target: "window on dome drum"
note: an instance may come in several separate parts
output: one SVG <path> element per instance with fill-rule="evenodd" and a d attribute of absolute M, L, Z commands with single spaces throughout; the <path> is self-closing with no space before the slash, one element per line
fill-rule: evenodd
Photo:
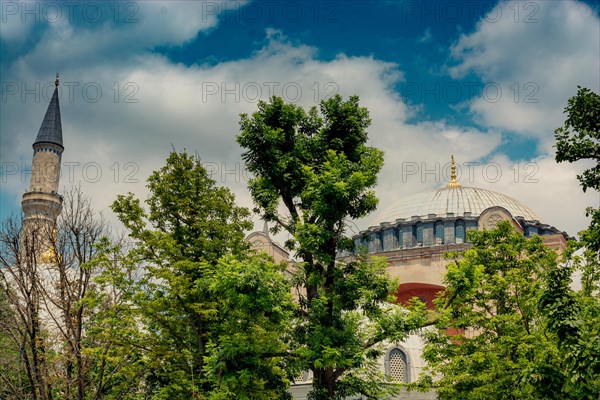
<path fill-rule="evenodd" d="M 413 226 L 413 235 L 415 239 L 417 245 L 422 245 L 423 243 L 423 227 L 421 223 L 419 222 Z"/>
<path fill-rule="evenodd" d="M 396 247 L 397 241 L 395 231 L 393 228 L 389 228 L 391 229 L 386 229 L 383 234 L 384 239 L 383 248 L 384 251 L 388 251 L 393 249 Z"/>
<path fill-rule="evenodd" d="M 361 250 L 363 246 L 362 239 L 363 238 L 358 238 L 354 239 L 354 250 L 357 252 Z"/>
<path fill-rule="evenodd" d="M 388 354 L 388 367 L 386 372 L 393 382 L 408 382 L 407 360 L 404 352 L 397 348 L 393 348 Z"/>
<path fill-rule="evenodd" d="M 443 244 L 444 242 L 444 223 L 441 221 L 436 221 L 434 225 L 435 243 L 438 244 Z"/>
<path fill-rule="evenodd" d="M 377 252 L 381 251 L 381 236 L 379 232 L 373 232 L 375 233 L 371 233 L 368 239 L 369 240 L 368 245 L 368 252 L 371 253 Z"/>
<path fill-rule="evenodd" d="M 465 222 L 462 220 L 457 220 L 455 223 L 455 239 L 456 243 L 463 243 L 466 241 L 465 226 Z"/>
<path fill-rule="evenodd" d="M 396 229 L 397 241 L 398 245 L 396 246 L 399 248 L 403 248 L 403 232 L 401 228 L 397 228 L 399 229 Z"/>

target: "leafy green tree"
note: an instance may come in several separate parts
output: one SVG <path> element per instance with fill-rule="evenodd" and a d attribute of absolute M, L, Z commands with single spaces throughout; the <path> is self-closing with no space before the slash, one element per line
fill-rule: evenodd
<path fill-rule="evenodd" d="M 147 338 L 144 330 L 140 329 L 138 312 L 134 302 L 135 290 L 138 282 L 141 278 L 143 271 L 135 261 L 127 253 L 128 246 L 124 240 L 118 240 L 113 243 L 107 237 L 103 237 L 95 245 L 97 252 L 95 257 L 86 264 L 86 268 L 99 272 L 92 277 L 93 282 L 82 303 L 90 312 L 83 329 L 88 333 L 83 342 L 83 351 L 89 360 L 88 373 L 93 384 L 88 389 L 86 395 L 88 399 L 125 400 L 142 399 L 144 380 L 148 373 L 147 360 L 143 350 L 147 344 Z"/>
<path fill-rule="evenodd" d="M 561 359 L 554 337 L 547 327 L 537 306 L 543 291 L 543 276 L 556 265 L 556 253 L 545 247 L 539 236 L 528 239 L 514 229 L 509 222 L 502 222 L 493 230 L 468 232 L 473 247 L 463 253 L 463 257 L 448 265 L 444 279 L 446 289 L 436 301 L 437 319 L 433 329 L 424 332 L 426 341 L 423 356 L 427 363 L 426 372 L 420 378 L 419 386 L 435 386 L 439 399 L 471 399 L 475 400 L 559 398 L 567 376 L 561 365 Z"/>
<path fill-rule="evenodd" d="M 600 395 L 600 302 L 598 298 L 598 280 L 587 280 L 584 273 L 583 278 L 583 286 L 581 290 L 572 290 L 572 278 L 576 270 L 586 271 L 586 258 L 589 254 L 582 257 L 573 253 L 578 243 L 573 243 L 564 255 L 564 263 L 549 270 L 545 276 L 545 289 L 540 300 L 540 310 L 546 316 L 550 330 L 557 335 L 558 345 L 565 372 L 568 378 L 563 384 L 563 392 L 568 394 L 568 398 L 596 400 Z"/>
<path fill-rule="evenodd" d="M 144 267 L 147 274 L 137 283 L 139 287 L 133 300 L 141 315 L 144 328 L 147 332 L 146 355 L 150 372 L 145 383 L 148 396 L 155 399 L 190 398 L 284 398 L 289 383 L 288 370 L 285 362 L 286 338 L 292 306 L 289 283 L 284 278 L 282 268 L 258 256 L 251 255 L 243 232 L 252 228 L 247 209 L 236 206 L 233 194 L 227 189 L 216 185 L 198 159 L 183 153 L 171 152 L 163 168 L 153 173 L 148 180 L 149 195 L 147 212 L 133 195 L 119 196 L 112 207 L 135 241 L 134 256 Z"/>
<path fill-rule="evenodd" d="M 293 104 L 285 104 L 281 98 L 274 97 L 268 102 L 259 102 L 257 111 L 250 116 L 243 114 L 240 121 L 241 132 L 236 139 L 244 150 L 243 157 L 247 168 L 254 176 L 248 184 L 258 212 L 264 220 L 275 223 L 273 233 L 285 229 L 292 238 L 285 243 L 301 260 L 295 272 L 294 283 L 298 289 L 300 310 L 295 324 L 296 349 L 294 354 L 313 374 L 313 388 L 310 399 L 340 399 L 359 394 L 371 398 L 383 398 L 387 387 L 380 385 L 384 378 L 378 372 L 374 362 L 381 354 L 380 343 L 385 340 L 401 340 L 421 322 L 418 317 L 388 303 L 397 285 L 387 274 L 385 262 L 358 257 L 350 261 L 335 260 L 339 251 L 352 249 L 353 243 L 346 235 L 349 219 L 363 217 L 375 209 L 378 201 L 372 189 L 383 164 L 383 152 L 367 145 L 367 128 L 371 122 L 366 108 L 360 106 L 356 95 L 345 101 L 338 95 L 320 103 L 320 108 L 313 107 L 308 112 Z"/>
<path fill-rule="evenodd" d="M 571 163 L 581 160 L 590 160 L 596 163 L 577 176 L 584 192 L 590 189 L 600 192 L 600 96 L 586 88 L 578 87 L 578 93 L 568 100 L 568 104 L 565 110 L 567 117 L 563 126 L 555 129 L 556 147 L 556 162 L 562 162 L 566 161 Z M 585 263 L 576 263 L 583 272 L 583 284 L 588 294 L 600 291 L 600 208 L 587 207 L 586 215 L 591 218 L 590 227 L 579 234 L 579 247 L 585 249 L 584 253 Z"/>
<path fill-rule="evenodd" d="M 589 207 L 585 213 L 591 217 L 590 227 L 579 233 L 579 240 L 572 243 L 564 255 L 564 263 L 558 267 L 551 269 L 545 277 L 546 287 L 540 302 L 540 308 L 547 317 L 549 326 L 558 336 L 559 346 L 569 378 L 565 384 L 564 391 L 579 399 L 597 399 L 600 395 L 600 209 Z M 590 189 L 600 191 L 600 96 L 586 88 L 579 87 L 578 93 L 569 100 L 565 111 L 567 118 L 563 126 L 555 130 L 557 153 L 556 162 L 573 162 L 586 159 L 595 160 L 595 165 L 583 172 L 578 178 L 584 191 Z M 581 290 L 573 290 L 571 283 L 574 272 L 579 272 L 581 277 Z"/>
<path fill-rule="evenodd" d="M 566 161 L 570 163 L 588 159 L 596 163 L 577 177 L 580 182 L 584 192 L 588 189 L 600 191 L 600 96 L 586 88 L 578 87 L 578 93 L 568 100 L 568 104 L 564 111 L 567 115 L 564 126 L 555 129 L 556 147 L 556 162 L 562 162 Z M 588 266 L 586 274 L 594 281 L 596 285 L 600 285 L 600 272 L 598 259 L 600 258 L 600 208 L 589 207 L 586 211 L 586 215 L 592 218 L 589 228 L 580 234 L 581 243 L 588 251 L 587 256 Z"/>
<path fill-rule="evenodd" d="M 22 221 L 13 217 L 6 220 L 0 228 L 0 300 L 0 322 L 0 387 L 0 397 L 8 399 L 49 399 L 53 398 L 80 399 L 126 398 L 108 393 L 125 370 L 131 370 L 129 355 L 132 341 L 121 340 L 115 333 L 123 330 L 127 320 L 125 311 L 121 310 L 119 317 L 114 318 L 116 329 L 108 331 L 102 321 L 104 315 L 115 307 L 115 303 L 122 295 L 118 287 L 102 285 L 95 280 L 109 268 L 117 270 L 124 266 L 117 257 L 101 263 L 103 250 L 94 244 L 110 233 L 100 214 L 93 211 L 89 200 L 78 187 L 65 192 L 62 211 L 55 225 L 41 220 Z M 9 365 L 15 369 L 6 371 L 4 367 Z M 128 380 L 128 387 L 137 382 Z"/>
<path fill-rule="evenodd" d="M 23 361 L 21 356 L 19 347 L 15 346 L 14 337 L 11 337 L 16 330 L 14 326 L 17 320 L 14 312 L 6 296 L 7 290 L 4 286 L 5 282 L 0 282 L 0 398 L 10 400 L 26 399 L 31 391 L 27 384 L 22 384 L 28 380 L 22 365 Z"/>
<path fill-rule="evenodd" d="M 289 325 L 294 310 L 290 284 L 281 278 L 285 265 L 275 268 L 267 255 L 259 255 L 243 259 L 227 256 L 219 259 L 218 274 L 211 282 L 210 291 L 219 304 L 215 334 L 208 344 L 205 372 L 213 387 L 210 398 L 215 400 L 244 399 L 260 400 L 289 398 L 288 388 L 294 375 L 301 372 L 289 366 Z"/>
<path fill-rule="evenodd" d="M 600 190 L 600 96 L 586 88 L 578 87 L 578 93 L 568 100 L 568 104 L 564 111 L 567 115 L 564 126 L 555 129 L 556 147 L 556 162 L 573 162 L 586 159 L 594 160 L 596 165 L 586 170 L 578 177 L 585 192 L 589 188 Z"/>

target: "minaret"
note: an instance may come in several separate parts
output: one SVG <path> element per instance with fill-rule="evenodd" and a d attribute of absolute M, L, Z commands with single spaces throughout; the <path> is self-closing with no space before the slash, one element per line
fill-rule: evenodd
<path fill-rule="evenodd" d="M 33 221 L 44 222 L 53 228 L 62 207 L 62 197 L 57 193 L 59 184 L 61 160 L 63 150 L 62 131 L 58 94 L 59 78 L 57 73 L 55 81 L 55 89 L 44 118 L 33 146 L 32 172 L 29 190 L 23 195 L 22 208 L 24 215 L 24 227 L 31 225 Z"/>

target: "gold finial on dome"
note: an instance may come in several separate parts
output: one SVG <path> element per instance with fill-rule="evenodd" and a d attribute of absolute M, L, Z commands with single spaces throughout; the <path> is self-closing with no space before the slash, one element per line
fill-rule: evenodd
<path fill-rule="evenodd" d="M 59 75 L 57 72 L 55 80 L 55 87 L 58 87 L 59 85 Z"/>
<path fill-rule="evenodd" d="M 458 183 L 456 176 L 456 168 L 453 154 L 451 157 L 451 179 L 449 183 L 447 184 L 447 188 L 456 188 L 461 187 L 460 183 Z"/>

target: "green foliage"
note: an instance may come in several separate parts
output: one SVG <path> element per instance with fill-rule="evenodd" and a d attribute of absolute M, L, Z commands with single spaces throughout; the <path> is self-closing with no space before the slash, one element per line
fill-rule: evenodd
<path fill-rule="evenodd" d="M 147 201 L 148 213 L 133 195 L 119 196 L 112 206 L 135 241 L 135 249 L 130 255 L 147 273 L 134 283 L 133 301 L 145 330 L 144 355 L 148 374 L 145 381 L 146 397 L 154 399 L 193 398 L 284 398 L 293 369 L 285 360 L 286 342 L 289 338 L 289 318 L 293 308 L 289 284 L 284 278 L 282 268 L 261 256 L 250 255 L 243 231 L 251 228 L 248 210 L 236 206 L 233 194 L 227 189 L 216 185 L 198 160 L 184 153 L 171 152 L 163 169 L 153 173 L 148 180 L 150 195 Z"/>
<path fill-rule="evenodd" d="M 138 323 L 138 314 L 133 302 L 134 289 L 141 272 L 135 262 L 125 254 L 122 244 L 116 245 L 110 242 L 108 238 L 103 238 L 95 245 L 98 254 L 84 266 L 99 272 L 93 279 L 94 283 L 82 301 L 89 315 L 83 328 L 87 333 L 83 345 L 83 352 L 89 360 L 89 373 L 94 386 L 89 389 L 88 398 L 121 399 L 141 399 L 143 377 L 147 374 L 146 361 L 142 350 L 146 345 L 147 338 Z"/>
<path fill-rule="evenodd" d="M 558 336 L 558 345 L 568 378 L 564 383 L 564 392 L 568 393 L 571 398 L 578 399 L 597 399 L 600 394 L 600 303 L 598 299 L 598 279 L 595 283 L 596 287 L 590 291 L 591 287 L 584 285 L 582 290 L 576 291 L 571 288 L 572 277 L 575 270 L 585 270 L 585 258 L 572 254 L 577 244 L 573 242 L 564 257 L 565 262 L 560 266 L 550 269 L 545 277 L 545 289 L 539 303 L 541 311 L 547 318 L 550 330 Z"/>
<path fill-rule="evenodd" d="M 534 399 L 559 397 L 567 377 L 561 364 L 555 338 L 548 330 L 537 307 L 543 288 L 542 276 L 556 266 L 556 254 L 544 246 L 540 237 L 528 239 L 514 229 L 509 222 L 502 222 L 492 231 L 469 231 L 469 237 L 473 246 L 462 255 L 465 257 L 450 264 L 444 279 L 447 286 L 443 295 L 435 301 L 439 316 L 434 329 L 425 332 L 426 344 L 423 355 L 428 364 L 425 375 L 420 378 L 420 385 L 426 387 L 434 384 L 440 399 Z"/>
<path fill-rule="evenodd" d="M 165 166 L 151 175 L 147 186 L 152 194 L 146 201 L 150 212 L 145 212 L 138 200 L 130 193 L 126 196 L 120 195 L 111 207 L 130 231 L 130 236 L 140 241 L 141 256 L 146 260 L 176 262 L 180 260 L 198 261 L 203 260 L 210 260 L 214 262 L 222 255 L 230 252 L 239 253 L 247 248 L 244 238 L 244 231 L 252 228 L 248 210 L 235 205 L 234 196 L 226 187 L 217 187 L 215 181 L 211 179 L 199 160 L 185 153 L 171 152 Z M 145 228 L 148 222 L 154 229 Z"/>
<path fill-rule="evenodd" d="M 376 209 L 377 200 L 371 188 L 375 185 L 377 175 L 383 163 L 383 152 L 365 145 L 367 138 L 366 129 L 370 123 L 367 110 L 359 106 L 357 97 L 352 97 L 344 103 L 339 95 L 321 103 L 321 118 L 314 107 L 307 113 L 301 108 L 292 104 L 285 104 L 281 98 L 273 97 L 271 103 L 259 102 L 259 110 L 250 117 L 242 114 L 240 123 L 242 132 L 237 138 L 240 145 L 247 150 L 243 155 L 247 167 L 255 176 L 249 183 L 251 192 L 264 218 L 277 224 L 303 237 L 317 234 L 307 251 L 312 251 L 321 243 L 339 238 L 343 232 L 345 217 L 359 218 Z M 277 211 L 280 199 L 291 214 L 284 220 Z M 330 252 L 320 251 L 318 255 L 330 261 Z"/>
<path fill-rule="evenodd" d="M 28 395 L 33 391 L 27 384 L 27 378 L 24 370 L 22 367 L 22 358 L 19 347 L 15 345 L 14 337 L 15 325 L 15 312 L 11 307 L 6 294 L 10 292 L 5 282 L 0 282 L 0 386 L 0 398 L 8 400 L 18 400 L 32 398 Z"/>
<path fill-rule="evenodd" d="M 107 232 L 107 227 L 100 216 L 91 209 L 89 201 L 77 187 L 64 194 L 62 212 L 55 225 L 37 220 L 19 221 L 10 217 L 0 228 L 0 298 L 0 388 L 0 397 L 8 399 L 132 399 L 128 395 L 138 382 L 130 373 L 137 370 L 136 353 L 133 344 L 137 338 L 137 327 L 123 301 L 126 297 L 119 287 L 100 281 L 101 276 L 115 273 L 125 267 L 114 251 L 107 256 L 107 249 L 119 248 L 109 244 L 107 239 L 100 240 Z M 36 258 L 40 250 L 39 244 L 43 244 L 42 249 L 51 248 L 54 255 L 42 261 Z M 1 300 L 8 300 L 6 310 Z M 3 368 L 11 363 L 9 370 Z"/>
<path fill-rule="evenodd" d="M 218 267 L 219 277 L 211 282 L 210 292 L 219 302 L 219 311 L 216 332 L 207 345 L 209 355 L 206 359 L 205 371 L 214 388 L 211 392 L 210 399 L 286 399 L 289 395 L 287 389 L 293 377 L 301 371 L 289 366 L 294 360 L 288 360 L 289 354 L 287 340 L 281 340 L 282 336 L 289 335 L 289 325 L 294 309 L 290 284 L 281 278 L 285 265 L 274 268 L 272 262 L 264 254 L 242 260 L 229 256 L 220 259 Z"/>
<path fill-rule="evenodd" d="M 600 394 L 600 210 L 589 207 L 586 211 L 587 216 L 591 217 L 590 227 L 579 233 L 579 241 L 571 243 L 564 255 L 564 265 L 551 269 L 545 277 L 546 287 L 540 302 L 540 308 L 547 318 L 549 327 L 558 337 L 558 343 L 569 377 L 565 384 L 565 391 L 579 399 L 597 399 Z M 585 159 L 595 160 L 595 165 L 578 176 L 584 191 L 590 188 L 596 191 L 600 190 L 600 96 L 586 88 L 579 87 L 578 93 L 569 100 L 565 112 L 567 116 L 564 126 L 555 130 L 557 145 L 556 160 L 572 162 Z M 581 290 L 573 290 L 571 286 L 572 276 L 580 276 Z"/>
<path fill-rule="evenodd" d="M 584 171 L 582 175 L 577 175 L 585 192 L 589 188 L 600 190 L 600 96 L 586 88 L 579 87 L 576 95 L 568 100 L 568 104 L 565 110 L 567 117 L 563 127 L 555 129 L 556 147 L 556 162 L 566 161 L 571 162 L 586 159 L 596 160 L 596 165 Z"/>
<path fill-rule="evenodd" d="M 275 222 L 274 232 L 284 229 L 292 236 L 285 245 L 301 258 L 294 275 L 294 285 L 298 288 L 300 308 L 295 324 L 296 354 L 306 368 L 313 371 L 313 389 L 310 399 L 339 399 L 354 395 L 362 395 L 373 398 L 385 398 L 387 389 L 379 385 L 383 380 L 373 362 L 381 355 L 380 342 L 387 339 L 400 340 L 416 327 L 423 313 L 413 315 L 388 303 L 397 286 L 387 275 L 385 262 L 358 257 L 354 260 L 336 261 L 338 251 L 353 248 L 352 240 L 346 236 L 348 218 L 361 218 L 375 209 L 378 201 L 372 189 L 383 164 L 383 152 L 367 145 L 367 129 L 371 122 L 366 108 L 360 106 L 356 95 L 345 101 L 339 95 L 321 102 L 318 110 L 315 106 L 307 111 L 293 104 L 285 104 L 281 98 L 274 97 L 268 102 L 259 102 L 257 111 L 251 115 L 241 114 L 238 142 L 244 149 L 243 157 L 247 168 L 254 176 L 248 184 L 258 212 L 265 221 Z"/>

